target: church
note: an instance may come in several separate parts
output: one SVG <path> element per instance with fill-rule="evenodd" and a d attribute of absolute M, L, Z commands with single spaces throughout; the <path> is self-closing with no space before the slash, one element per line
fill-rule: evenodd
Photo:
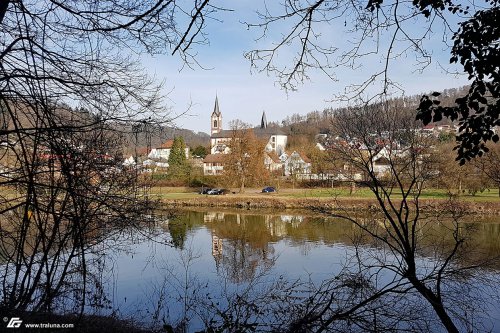
<path fill-rule="evenodd" d="M 224 154 L 230 153 L 229 143 L 232 139 L 233 134 L 233 130 L 223 130 L 222 114 L 219 108 L 218 98 L 216 95 L 214 109 L 211 115 L 211 123 L 210 154 L 205 157 L 204 161 L 204 175 L 215 175 L 223 173 L 223 164 Z M 269 167 L 274 167 L 269 165 L 269 161 L 276 160 L 274 157 L 282 155 L 285 151 L 287 140 L 287 135 L 280 129 L 276 127 L 268 127 L 265 112 L 263 112 L 260 127 L 252 128 L 256 137 L 267 142 L 265 147 L 266 155 L 266 161 L 262 161 Z"/>

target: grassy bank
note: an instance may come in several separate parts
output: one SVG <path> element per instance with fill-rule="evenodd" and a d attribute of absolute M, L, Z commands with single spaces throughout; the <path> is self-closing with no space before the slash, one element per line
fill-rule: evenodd
<path fill-rule="evenodd" d="M 245 189 L 245 193 L 239 193 L 237 189 L 230 189 L 230 193 L 226 196 L 235 197 L 248 197 L 253 198 L 257 197 L 268 198 L 307 198 L 330 199 L 334 198 L 355 200 L 360 199 L 374 199 L 375 197 L 369 189 L 365 188 L 358 188 L 355 192 L 351 193 L 349 188 L 336 188 L 326 189 L 322 188 L 308 189 L 299 188 L 295 189 L 282 189 L 276 193 L 261 193 L 260 189 L 256 188 Z M 477 202 L 500 202 L 498 189 L 493 189 L 479 192 L 474 195 L 468 193 L 464 193 L 460 195 L 455 194 L 450 194 L 447 190 L 437 189 L 425 189 L 420 196 L 421 199 L 438 200 L 448 200 L 452 196 L 462 201 Z M 205 197 L 205 195 L 198 195 L 199 189 L 186 187 L 152 187 L 150 194 L 160 199 L 185 199 Z M 395 194 L 395 198 L 402 197 Z"/>
<path fill-rule="evenodd" d="M 279 209 L 292 209 L 315 208 L 358 210 L 369 210 L 377 206 L 374 194 L 367 189 L 359 189 L 354 193 L 350 194 L 348 189 L 344 188 L 326 189 L 284 189 L 276 193 L 262 193 L 257 189 L 247 189 L 245 193 L 238 193 L 233 189 L 228 195 L 199 195 L 195 189 L 183 188 L 153 188 L 151 192 L 152 198 L 157 199 L 164 203 L 178 207 L 214 207 L 256 209 L 270 208 Z M 455 197 L 464 207 L 468 212 L 483 214 L 500 214 L 500 199 L 496 190 L 473 195 L 465 194 Z M 444 203 L 450 199 L 450 194 L 443 190 L 431 190 L 424 191 L 421 197 L 422 208 L 429 210 L 441 211 Z M 394 198 L 399 197 L 395 194 Z"/>

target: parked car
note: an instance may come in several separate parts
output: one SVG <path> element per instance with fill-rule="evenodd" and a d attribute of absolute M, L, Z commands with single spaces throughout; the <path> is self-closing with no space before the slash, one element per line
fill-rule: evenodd
<path fill-rule="evenodd" d="M 219 189 L 209 189 L 211 190 L 207 191 L 207 194 L 210 195 L 218 195 L 219 193 Z"/>
<path fill-rule="evenodd" d="M 219 189 L 219 195 L 225 195 L 231 192 L 229 191 L 231 190 L 226 189 Z"/>
<path fill-rule="evenodd" d="M 212 195 L 220 195 L 227 194 L 228 192 L 228 190 L 224 189 L 211 189 L 211 190 L 207 192 L 207 194 Z"/>
<path fill-rule="evenodd" d="M 271 193 L 276 192 L 276 189 L 273 187 L 266 187 L 262 189 L 262 193 Z"/>
<path fill-rule="evenodd" d="M 202 188 L 199 193 L 200 194 L 210 194 L 207 192 L 212 191 L 212 188 Z"/>
<path fill-rule="evenodd" d="M 226 189 L 208 188 L 202 188 L 204 189 L 200 190 L 199 194 L 214 195 L 224 195 L 229 193 L 230 191 Z"/>

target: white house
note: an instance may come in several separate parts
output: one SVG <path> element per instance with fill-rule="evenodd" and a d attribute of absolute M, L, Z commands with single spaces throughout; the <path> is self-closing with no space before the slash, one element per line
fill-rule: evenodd
<path fill-rule="evenodd" d="M 311 162 L 308 157 L 298 152 L 294 151 L 290 154 L 285 153 L 280 156 L 280 159 L 283 163 L 284 175 L 287 176 L 306 175 L 311 174 L 311 166 L 312 168 Z"/>
<path fill-rule="evenodd" d="M 173 140 L 167 140 L 167 141 L 158 147 L 156 148 L 151 149 L 150 153 L 148 154 L 148 158 L 153 159 L 163 159 L 168 160 L 173 143 Z M 185 151 L 186 159 L 189 158 L 189 148 L 187 147 L 186 146 Z"/>
<path fill-rule="evenodd" d="M 408 154 L 408 150 L 402 149 L 389 149 L 386 145 L 372 157 L 372 162 L 373 170 L 375 174 L 380 175 L 386 174 L 392 172 L 392 168 L 395 163 L 398 163 L 397 159 L 402 159 Z"/>
<path fill-rule="evenodd" d="M 264 164 L 267 170 L 274 172 L 281 170 L 282 170 L 283 165 L 280 160 L 278 156 L 274 153 L 273 152 L 269 153 L 265 153 L 264 158 Z"/>
<path fill-rule="evenodd" d="M 222 174 L 223 170 L 224 158 L 224 154 L 209 154 L 204 158 L 203 163 L 203 167 L 204 175 L 217 175 Z"/>
<path fill-rule="evenodd" d="M 133 156 L 129 156 L 131 157 L 126 158 L 122 164 L 124 166 L 128 167 L 135 166 L 136 164 L 135 160 Z"/>

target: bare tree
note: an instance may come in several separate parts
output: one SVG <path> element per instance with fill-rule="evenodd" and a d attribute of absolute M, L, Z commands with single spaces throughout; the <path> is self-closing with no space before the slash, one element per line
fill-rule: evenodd
<path fill-rule="evenodd" d="M 360 218 L 347 212 L 332 212 L 331 215 L 349 220 L 359 227 L 381 249 L 381 253 L 371 254 L 367 257 L 361 256 L 359 272 L 373 282 L 384 272 L 393 276 L 391 283 L 376 289 L 371 295 L 390 293 L 398 293 L 411 296 L 412 290 L 418 293 L 433 310 L 446 330 L 450 332 L 456 332 L 470 324 L 455 309 L 456 296 L 450 290 L 449 286 L 460 281 L 460 277 L 470 267 L 460 267 L 457 260 L 462 255 L 466 245 L 468 234 L 460 222 L 463 212 L 457 202 L 445 207 L 452 221 L 450 232 L 451 241 L 442 249 L 426 245 L 432 236 L 432 223 L 445 217 L 433 212 L 426 212 L 419 198 L 426 182 L 436 176 L 436 166 L 431 155 L 434 139 L 420 132 L 411 113 L 405 114 L 394 108 L 389 108 L 385 103 L 350 109 L 335 115 L 334 129 L 341 139 L 336 142 L 332 153 L 366 176 L 366 184 L 375 196 L 376 204 L 373 208 L 369 218 Z M 433 264 L 421 266 L 419 256 L 430 256 L 434 258 Z"/>
<path fill-rule="evenodd" d="M 0 185 L 2 192 L 0 199 L 0 247 L 6 258 L 1 270 L 1 308 L 8 310 L 38 310 L 53 311 L 64 297 L 72 298 L 81 314 L 85 308 L 91 268 L 86 257 L 91 245 L 110 232 L 103 232 L 110 224 L 136 221 L 149 205 L 137 188 L 137 169 L 127 170 L 121 166 L 122 137 L 120 131 L 133 125 L 161 124 L 171 120 L 161 97 L 161 86 L 145 75 L 138 64 L 139 55 L 145 53 L 154 54 L 170 50 L 180 55 L 189 65 L 191 45 L 205 40 L 202 30 L 206 24 L 205 16 L 216 9 L 204 1 L 194 1 L 191 8 L 182 7 L 175 1 L 166 0 L 150 1 L 3 1 L 0 7 L 1 40 L 0 61 Z M 185 25 L 177 25 L 174 18 L 185 14 Z"/>
<path fill-rule="evenodd" d="M 8 195 L 1 197 L 1 238 L 0 247 L 5 259 L 0 275 L 2 300 L 0 305 L 8 310 L 53 311 L 58 309 L 57 304 L 64 304 L 66 298 L 71 298 L 82 313 L 86 303 L 87 290 L 91 288 L 89 272 L 95 271 L 88 263 L 85 255 L 91 244 L 95 245 L 103 239 L 103 231 L 107 226 L 123 222 L 126 218 L 137 219 L 143 209 L 147 208 L 146 202 L 135 209 L 129 202 L 138 202 L 135 182 L 135 173 L 120 171 L 117 167 L 121 162 L 121 155 L 112 155 L 107 152 L 117 152 L 121 148 L 114 132 L 104 127 L 87 127 L 85 131 L 71 132 L 55 128 L 47 129 L 41 128 L 31 135 L 27 134 L 7 148 L 1 160 L 3 175 L 1 185 Z M 80 119 L 81 127 L 86 124 Z"/>
<path fill-rule="evenodd" d="M 499 197 L 500 195 L 500 146 L 495 145 L 489 152 L 480 158 L 478 158 L 474 161 L 474 165 L 481 170 L 484 175 L 491 181 L 496 185 L 499 191 Z"/>
<path fill-rule="evenodd" d="M 249 126 L 238 120 L 231 122 L 231 137 L 228 142 L 229 152 L 225 157 L 224 175 L 229 182 L 237 185 L 240 190 L 240 194 L 244 192 L 247 185 L 263 179 L 267 173 L 264 164 L 264 154 L 265 142 L 261 142 L 255 135 L 253 131 Z"/>

